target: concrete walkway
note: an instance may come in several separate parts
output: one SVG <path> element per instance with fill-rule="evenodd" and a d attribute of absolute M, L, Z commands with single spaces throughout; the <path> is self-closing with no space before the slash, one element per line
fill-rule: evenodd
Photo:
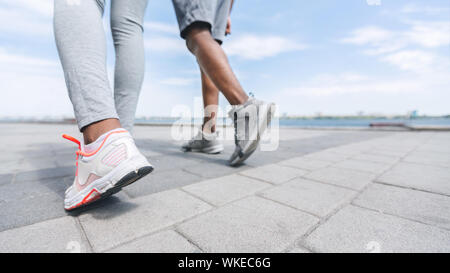
<path fill-rule="evenodd" d="M 220 155 L 185 154 L 179 150 L 180 142 L 172 141 L 169 127 L 137 127 L 135 133 L 138 146 L 157 168 L 153 173 L 114 196 L 98 203 L 89 209 L 72 215 L 66 214 L 62 207 L 64 191 L 73 181 L 76 146 L 59 137 L 63 133 L 80 136 L 73 125 L 0 124 L 2 151 L 0 155 L 0 252 L 207 252 L 450 252 L 450 133 L 438 132 L 389 132 L 280 129 L 280 147 L 275 152 L 257 152 L 244 166 L 237 168 L 227 167 L 226 161 L 233 149 L 232 141 L 225 141 L 226 151 Z"/>

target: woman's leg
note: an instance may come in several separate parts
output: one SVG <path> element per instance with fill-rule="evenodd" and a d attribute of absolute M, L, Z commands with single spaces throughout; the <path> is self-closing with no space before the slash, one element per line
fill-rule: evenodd
<path fill-rule="evenodd" d="M 143 20 L 148 0 L 122 1 L 111 1 L 111 29 L 114 41 L 116 55 L 115 68 L 114 89 L 115 105 L 123 127 L 131 132 L 133 126 L 137 104 L 144 76 L 145 68 L 145 63 L 143 33 Z"/>
<path fill-rule="evenodd" d="M 88 1 L 59 1 L 54 1 L 54 29 L 56 44 L 64 72 L 66 83 L 73 106 L 79 129 L 83 132 L 85 143 L 90 143 L 106 132 L 120 127 L 120 123 L 115 109 L 114 102 L 107 75 L 106 62 L 106 41 L 102 21 L 102 17 L 104 9 L 104 0 Z"/>

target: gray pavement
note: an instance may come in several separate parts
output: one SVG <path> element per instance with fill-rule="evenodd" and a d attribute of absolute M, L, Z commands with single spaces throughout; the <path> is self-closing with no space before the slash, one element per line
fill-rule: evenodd
<path fill-rule="evenodd" d="M 79 137 L 76 127 L 71 125 L 16 124 L 0 124 L 2 151 L 0 155 L 0 252 L 295 252 L 450 252 L 450 132 L 387 132 L 364 130 L 319 130 L 281 129 L 279 148 L 272 152 L 257 151 L 242 167 L 232 168 L 225 164 L 233 149 L 233 141 L 225 141 L 225 153 L 217 155 L 184 153 L 179 149 L 181 142 L 172 140 L 170 127 L 136 127 L 135 134 L 137 145 L 155 166 L 154 172 L 116 195 L 100 202 L 83 211 L 67 214 L 63 208 L 64 190 L 73 182 L 76 145 L 61 138 L 62 132 Z"/>

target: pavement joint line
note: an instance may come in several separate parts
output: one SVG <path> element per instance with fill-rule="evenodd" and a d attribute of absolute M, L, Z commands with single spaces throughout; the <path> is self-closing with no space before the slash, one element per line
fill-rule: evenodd
<path fill-rule="evenodd" d="M 317 252 L 312 250 L 311 248 L 304 245 L 297 239 L 295 241 L 290 244 L 282 251 L 280 252 L 287 253 L 296 248 L 296 247 L 300 247 L 310 252 L 311 253 L 317 253 Z"/>
<path fill-rule="evenodd" d="M 370 174 L 378 176 L 378 173 L 376 173 L 365 170 L 358 169 L 349 167 L 342 166 L 338 166 L 336 165 L 343 162 L 337 162 L 330 166 L 329 167 L 341 169 L 346 170 L 350 170 L 355 171 L 362 172 L 366 174 Z M 390 165 L 389 170 L 391 167 Z M 383 171 L 382 171 L 383 173 L 385 172 Z M 387 163 L 386 165 L 388 165 Z"/>
<path fill-rule="evenodd" d="M 216 205 L 206 200 L 205 200 L 201 197 L 184 189 L 183 187 L 179 187 L 181 188 L 177 188 L 181 191 L 193 197 L 202 201 L 215 208 L 219 208 L 220 207 Z"/>
<path fill-rule="evenodd" d="M 280 163 L 275 163 L 278 165 L 285 167 L 289 167 L 301 170 L 308 172 L 308 173 L 313 171 L 313 170 L 308 170 L 308 169 L 295 166 L 291 165 L 285 165 L 279 162 Z M 324 167 L 322 167 L 315 169 L 314 170 L 315 171 L 320 170 L 324 168 L 329 167 L 329 165 L 328 165 Z M 321 161 L 329 163 L 331 162 L 320 160 L 317 161 Z M 296 158 L 295 156 L 294 158 L 290 158 L 292 159 Z M 300 157 L 298 158 L 302 158 L 304 157 Z M 289 160 L 291 159 L 286 159 Z"/>
<path fill-rule="evenodd" d="M 384 185 L 395 187 L 399 188 L 406 189 L 423 192 L 427 193 L 434 194 L 447 197 L 450 197 L 450 194 L 448 194 L 432 191 L 423 189 L 415 188 L 417 187 L 406 186 L 394 184 L 392 184 L 375 180 L 374 183 Z"/>
<path fill-rule="evenodd" d="M 386 163 L 376 162 L 378 161 L 363 159 L 354 159 L 353 157 L 349 159 L 354 160 L 356 160 L 365 162 L 376 163 L 389 165 L 387 164 L 396 164 L 400 162 L 400 159 L 397 159 L 395 162 L 386 164 Z M 391 156 L 385 156 L 388 157 L 393 157 Z M 362 153 L 365 154 L 367 153 Z"/>
<path fill-rule="evenodd" d="M 280 164 L 280 162 L 274 164 L 282 167 L 287 167 L 300 170 L 305 171 L 307 173 L 309 173 L 313 171 L 313 170 L 304 169 L 300 167 L 298 167 L 287 165 Z M 297 157 L 300 158 L 304 158 L 302 155 L 301 157 Z M 318 168 L 321 169 L 326 167 L 320 167 L 322 168 Z M 295 156 L 294 158 L 290 158 L 292 159 L 296 158 Z M 286 159 L 289 160 L 291 159 Z M 318 170 L 317 168 L 316 170 Z"/>
<path fill-rule="evenodd" d="M 307 177 L 303 176 L 297 178 L 300 178 L 314 182 L 330 186 L 330 185 L 333 186 L 340 188 L 357 192 L 361 190 L 356 190 L 356 189 L 344 186 L 322 181 Z"/>
<path fill-rule="evenodd" d="M 353 203 L 351 205 L 359 208 L 371 211 L 382 214 L 391 216 L 418 223 L 429 226 L 433 227 L 447 231 L 450 231 L 450 228 L 446 228 L 428 223 L 424 222 L 414 219 L 399 215 L 398 215 L 381 210 L 379 210 L 367 207 Z"/>
<path fill-rule="evenodd" d="M 305 241 L 309 235 L 310 235 L 318 228 L 322 225 L 326 223 L 329 219 L 338 213 L 339 211 L 348 206 L 352 206 L 352 203 L 373 183 L 368 183 L 368 184 L 364 186 L 364 188 L 359 191 L 351 198 L 346 202 L 345 202 L 336 208 L 326 216 L 322 218 L 320 218 L 319 217 L 320 221 L 304 234 L 296 240 L 300 245 L 306 245 Z M 312 248 L 311 250 L 314 252 L 320 252 Z"/>
<path fill-rule="evenodd" d="M 201 179 L 209 179 L 208 177 L 201 175 L 198 174 L 190 171 L 188 170 L 184 167 L 180 169 L 182 170 L 182 171 L 192 175 L 194 175 Z M 202 181 L 197 181 L 200 182 L 205 180 L 200 180 Z"/>
<path fill-rule="evenodd" d="M 145 237 L 150 236 L 162 231 L 169 230 L 174 230 L 177 226 L 182 224 L 195 218 L 202 215 L 215 210 L 219 207 L 214 206 L 200 213 L 191 216 L 175 223 L 171 224 L 171 225 L 160 228 L 153 231 L 137 237 L 125 242 L 119 244 L 109 248 L 105 250 L 102 252 L 106 252 L 113 249 L 118 247 L 132 242 Z M 171 189 L 165 191 L 177 190 L 179 190 L 186 193 L 185 191 L 181 189 L 182 187 Z M 210 204 L 202 200 L 195 196 L 192 196 L 195 198 L 211 206 Z M 148 194 L 150 195 L 145 195 L 145 196 L 149 196 L 154 194 Z M 145 197 L 141 196 L 137 198 L 140 198 Z"/>
<path fill-rule="evenodd" d="M 27 223 L 27 224 L 10 228 L 0 231 L 0 233 L 2 233 L 8 231 L 17 229 L 29 226 L 36 224 L 43 223 L 49 221 L 66 217 L 70 216 L 66 214 L 67 215 L 62 216 L 58 216 L 49 218 L 42 221 L 35 222 L 31 223 Z M 9 202 L 3 202 L 6 204 Z"/>
<path fill-rule="evenodd" d="M 434 168 L 449 169 L 450 167 L 450 166 L 449 164 L 446 168 L 446 166 L 440 165 L 429 163 L 415 162 L 409 161 L 405 161 L 403 157 L 400 161 L 400 162 L 410 164 L 422 165 L 427 166 L 436 167 Z"/>
<path fill-rule="evenodd" d="M 160 228 L 145 234 L 141 236 L 136 237 L 130 240 L 123 242 L 120 243 L 111 247 L 110 247 L 98 252 L 94 250 L 93 252 L 98 253 L 105 253 L 116 248 L 129 244 L 144 238 L 147 237 L 152 236 L 156 234 L 164 231 L 168 231 L 173 230 L 173 225 L 165 227 L 161 228 Z"/>
<path fill-rule="evenodd" d="M 176 228 L 174 228 L 173 231 L 180 235 L 182 237 L 186 240 L 191 244 L 195 246 L 196 248 L 200 250 L 200 252 L 205 253 L 204 249 L 193 240 L 189 237 Z"/>
<path fill-rule="evenodd" d="M 279 183 L 274 183 L 258 178 L 246 175 L 240 172 L 236 173 L 236 174 L 244 177 L 252 179 L 269 184 L 272 186 L 276 186 L 285 184 L 285 183 L 293 181 L 295 179 L 302 178 L 303 176 L 304 175 L 298 176 L 297 176 L 286 181 Z M 275 165 L 272 163 L 264 165 L 263 165 L 256 168 L 263 167 L 270 165 Z M 305 175 L 309 173 L 311 171 L 306 171 L 309 172 L 305 174 Z M 287 166 L 282 166 L 285 167 Z"/>
<path fill-rule="evenodd" d="M 358 190 L 350 189 L 357 192 L 354 197 L 339 206 L 329 214 L 323 218 L 318 218 L 321 220 L 307 232 L 302 236 L 298 239 L 299 244 L 304 245 L 306 238 L 320 226 L 325 223 L 333 216 L 339 212 L 339 211 L 345 207 L 350 205 L 351 206 L 354 201 L 372 184 L 380 177 L 385 173 L 392 169 L 396 164 L 392 164 L 392 166 L 388 169 L 379 175 L 374 178 L 371 182 L 364 186 L 361 190 Z M 313 180 L 313 181 L 325 184 L 330 184 L 324 182 Z M 347 187 L 342 186 L 334 185 L 340 187 L 345 188 Z"/>
<path fill-rule="evenodd" d="M 90 241 L 86 233 L 84 228 L 81 223 L 78 217 L 73 217 L 74 219 L 75 225 L 76 227 L 79 231 L 82 238 L 83 239 L 87 242 L 88 248 L 89 248 L 87 252 L 89 252 L 93 253 L 94 251 L 94 249 L 91 242 Z"/>
<path fill-rule="evenodd" d="M 311 212 L 309 212 L 305 210 L 297 208 L 288 204 L 286 204 L 277 200 L 274 200 L 267 197 L 261 195 L 261 193 L 257 193 L 259 194 L 255 194 L 256 196 L 261 198 L 278 204 L 283 206 L 288 207 L 292 209 L 294 209 L 301 212 L 308 214 L 315 217 L 319 219 L 322 217 Z"/>

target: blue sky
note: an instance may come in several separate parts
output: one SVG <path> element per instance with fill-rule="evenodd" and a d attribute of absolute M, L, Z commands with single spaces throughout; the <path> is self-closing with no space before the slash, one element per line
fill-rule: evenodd
<path fill-rule="evenodd" d="M 323 0 L 309 1 L 287 0 L 280 1 L 258 0 L 236 0 L 232 15 L 232 35 L 226 39 L 224 46 L 233 67 L 245 90 L 253 93 L 259 98 L 276 102 L 281 113 L 293 115 L 314 115 L 318 113 L 335 115 L 352 114 L 362 111 L 368 114 L 403 114 L 412 110 L 419 110 L 420 114 L 440 115 L 450 113 L 450 0 L 413 1 L 395 0 L 349 0 L 343 1 Z M 0 102 L 0 117 L 73 117 L 72 109 L 67 93 L 54 42 L 52 26 L 52 0 L 0 0 Z M 199 73 L 195 60 L 185 49 L 183 40 L 179 38 L 175 17 L 170 0 L 150 0 L 145 19 L 146 64 L 147 70 L 136 116 L 169 116 L 176 105 L 194 106 L 194 99 L 201 95 Z M 109 43 L 108 52 L 108 65 L 111 78 L 114 61 L 107 14 L 105 14 L 104 24 Z M 225 107 L 228 103 L 221 97 L 221 107 Z"/>

